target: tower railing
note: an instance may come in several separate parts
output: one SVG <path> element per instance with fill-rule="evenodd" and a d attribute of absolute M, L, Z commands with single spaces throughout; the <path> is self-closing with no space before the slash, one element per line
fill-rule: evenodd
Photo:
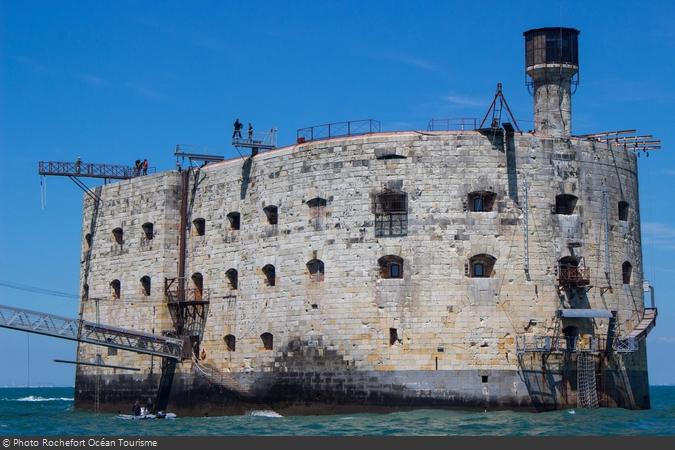
<path fill-rule="evenodd" d="M 358 120 L 342 122 L 336 122 L 303 128 L 297 130 L 297 143 L 303 143 L 311 141 L 333 138 L 334 137 L 342 137 L 367 134 L 380 132 L 381 126 L 380 121 L 370 119 Z"/>
<path fill-rule="evenodd" d="M 478 125 L 478 118 L 440 118 L 438 119 L 434 118 L 429 121 L 427 128 L 427 131 L 454 131 L 475 130 Z"/>

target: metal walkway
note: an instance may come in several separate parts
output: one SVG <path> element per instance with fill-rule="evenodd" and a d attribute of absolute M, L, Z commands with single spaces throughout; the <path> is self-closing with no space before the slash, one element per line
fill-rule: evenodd
<path fill-rule="evenodd" d="M 39 312 L 2 305 L 0 305 L 0 327 L 92 344 L 162 357 L 180 361 L 182 353 L 182 340 L 114 327 L 106 325 Z"/>

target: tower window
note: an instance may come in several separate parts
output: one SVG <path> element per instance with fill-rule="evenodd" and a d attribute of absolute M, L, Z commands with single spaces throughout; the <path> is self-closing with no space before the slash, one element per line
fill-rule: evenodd
<path fill-rule="evenodd" d="M 276 280 L 276 274 L 275 267 L 270 264 L 263 266 L 262 270 L 265 277 L 266 284 L 269 286 L 275 286 Z"/>
<path fill-rule="evenodd" d="M 230 229 L 233 230 L 239 230 L 240 228 L 240 213 L 238 212 L 230 212 L 227 216 L 227 218 L 230 224 Z"/>
<path fill-rule="evenodd" d="M 494 265 L 497 259 L 492 256 L 487 254 L 479 254 L 470 258 L 469 263 L 469 276 L 473 278 L 483 278 L 492 277 L 494 270 Z"/>
<path fill-rule="evenodd" d="M 390 328 L 389 331 L 389 344 L 392 345 L 396 344 L 399 340 L 397 330 L 396 328 Z"/>
<path fill-rule="evenodd" d="M 622 264 L 622 276 L 623 284 L 630 284 L 631 280 L 632 272 L 632 265 L 630 262 L 626 261 Z"/>
<path fill-rule="evenodd" d="M 200 301 L 203 297 L 203 277 L 201 273 L 197 272 L 190 277 L 193 283 L 193 290 L 194 294 L 193 297 L 195 301 Z"/>
<path fill-rule="evenodd" d="M 143 233 L 146 240 L 152 240 L 154 236 L 154 227 L 153 223 L 149 222 L 145 222 L 142 226 Z"/>
<path fill-rule="evenodd" d="M 89 285 L 85 283 L 82 287 L 82 299 L 84 300 L 88 300 L 89 298 Z"/>
<path fill-rule="evenodd" d="M 236 337 L 233 335 L 229 334 L 224 337 L 225 344 L 228 351 L 233 352 L 236 350 Z"/>
<path fill-rule="evenodd" d="M 384 279 L 395 278 L 399 278 L 399 279 L 403 277 L 403 259 L 398 256 L 394 255 L 388 255 L 380 258 L 378 262 L 380 269 L 380 277 Z"/>
<path fill-rule="evenodd" d="M 87 233 L 85 236 L 85 250 L 89 250 L 91 248 L 92 244 L 92 237 L 91 233 Z"/>
<path fill-rule="evenodd" d="M 324 264 L 322 260 L 314 259 L 306 263 L 306 265 L 310 275 L 310 280 L 314 282 L 320 282 L 324 281 Z"/>
<path fill-rule="evenodd" d="M 278 210 L 277 206 L 271 205 L 264 207 L 263 210 L 269 224 L 274 225 L 278 224 Z"/>
<path fill-rule="evenodd" d="M 627 221 L 628 219 L 629 210 L 629 206 L 628 202 L 624 201 L 620 201 L 618 204 L 618 210 L 619 220 L 622 221 Z"/>
<path fill-rule="evenodd" d="M 226 277 L 227 277 L 230 289 L 234 290 L 238 289 L 238 272 L 236 269 L 232 268 L 226 271 Z"/>
<path fill-rule="evenodd" d="M 144 296 L 150 296 L 151 292 L 151 278 L 148 276 L 143 276 L 140 280 Z"/>
<path fill-rule="evenodd" d="M 124 236 L 123 229 L 118 227 L 112 230 L 113 238 L 115 242 L 119 245 L 123 245 L 124 239 L 123 234 Z"/>
<path fill-rule="evenodd" d="M 407 194 L 403 192 L 385 192 L 376 196 L 375 201 L 375 237 L 394 237 L 407 235 L 408 216 L 407 203 Z"/>
<path fill-rule="evenodd" d="M 476 191 L 468 194 L 468 202 L 470 211 L 475 212 L 488 212 L 493 211 L 496 195 L 494 192 L 486 191 Z"/>
<path fill-rule="evenodd" d="M 264 349 L 267 350 L 272 350 L 273 348 L 273 335 L 270 333 L 266 332 L 262 334 L 261 333 L 260 337 L 262 341 Z"/>
<path fill-rule="evenodd" d="M 576 196 L 568 194 L 561 194 L 556 196 L 555 214 L 564 215 L 570 215 L 575 213 L 575 209 L 578 198 Z"/>
<path fill-rule="evenodd" d="M 193 232 L 195 236 L 204 236 L 205 234 L 205 219 L 201 218 L 197 218 L 193 220 Z"/>
<path fill-rule="evenodd" d="M 325 208 L 327 203 L 325 199 L 317 197 L 307 201 L 307 205 L 309 209 L 309 215 L 310 219 L 319 218 L 324 216 L 325 212 Z"/>
<path fill-rule="evenodd" d="M 110 284 L 113 299 L 120 299 L 121 297 L 121 283 L 118 279 L 114 279 Z"/>

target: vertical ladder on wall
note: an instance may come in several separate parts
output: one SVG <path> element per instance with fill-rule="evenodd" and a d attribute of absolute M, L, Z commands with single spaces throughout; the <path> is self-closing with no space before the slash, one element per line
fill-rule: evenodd
<path fill-rule="evenodd" d="M 594 356 L 588 352 L 577 352 L 577 406 L 581 408 L 598 408 L 598 404 Z"/>

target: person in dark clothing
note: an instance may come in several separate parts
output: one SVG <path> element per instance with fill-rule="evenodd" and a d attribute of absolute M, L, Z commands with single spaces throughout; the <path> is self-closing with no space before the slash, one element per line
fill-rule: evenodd
<path fill-rule="evenodd" d="M 151 398 L 148 398 L 145 408 L 147 413 L 150 414 L 153 412 L 153 408 L 154 408 L 153 402 Z"/>
<path fill-rule="evenodd" d="M 251 141 L 253 140 L 253 128 L 251 123 L 249 123 L 248 126 L 248 140 Z"/>
<path fill-rule="evenodd" d="M 136 160 L 135 163 L 135 174 L 136 176 L 140 175 L 141 171 L 141 164 L 142 166 L 141 160 Z"/>
<path fill-rule="evenodd" d="M 133 410 L 132 408 L 133 414 L 135 416 L 140 416 L 141 414 L 141 409 L 140 402 L 137 400 L 136 400 L 133 406 Z"/>
<path fill-rule="evenodd" d="M 241 139 L 241 130 L 243 126 L 239 119 L 237 118 L 234 124 L 234 129 L 233 133 L 232 138 L 235 139 L 235 137 Z"/>
<path fill-rule="evenodd" d="M 149 164 L 147 159 L 144 159 L 142 163 L 142 167 L 143 175 L 147 175 L 148 173 L 148 166 Z"/>

